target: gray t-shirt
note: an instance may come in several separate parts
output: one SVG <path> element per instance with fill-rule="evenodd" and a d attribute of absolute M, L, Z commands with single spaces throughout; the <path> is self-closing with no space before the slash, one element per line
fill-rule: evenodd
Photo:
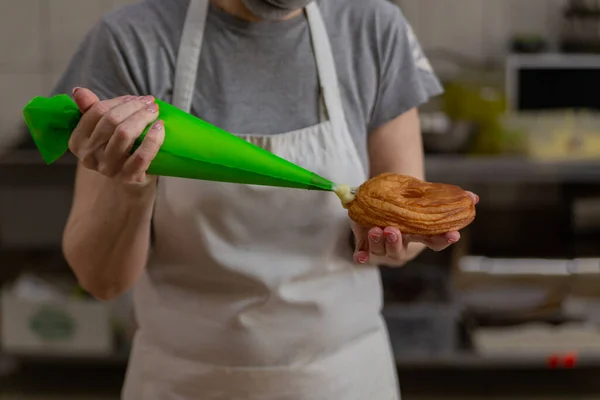
<path fill-rule="evenodd" d="M 319 90 L 317 70 L 307 22 L 304 14 L 288 21 L 252 23 L 239 19 L 211 6 L 208 17 L 192 108 L 195 115 L 232 133 L 278 134 L 310 126 L 319 122 Z M 363 161 L 367 162 L 366 139 L 369 132 L 441 92 L 441 87 L 401 11 L 397 6 L 385 0 L 318 0 L 332 46 L 348 124 Z M 139 95 L 150 94 L 167 102 L 171 101 L 178 48 L 189 0 L 144 0 L 124 7 L 105 16 L 87 35 L 53 93 L 69 93 L 74 86 L 83 86 L 95 91 L 102 100 L 128 94 Z"/>

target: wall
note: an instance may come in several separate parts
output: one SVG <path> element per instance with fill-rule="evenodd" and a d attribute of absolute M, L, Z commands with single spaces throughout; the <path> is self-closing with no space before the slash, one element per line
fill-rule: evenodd
<path fill-rule="evenodd" d="M 555 42 L 560 29 L 562 8 L 567 0 L 394 0 L 401 8 L 413 27 L 425 50 L 440 49 L 449 49 L 480 61 L 488 59 L 501 59 L 506 53 L 506 45 L 513 34 L 539 34 L 549 37 L 551 41 Z"/>
<path fill-rule="evenodd" d="M 26 101 L 33 96 L 48 92 L 65 66 L 78 42 L 99 16 L 113 8 L 135 0 L 0 0 L 0 55 L 0 88 L 2 95 L 0 102 L 0 148 L 18 119 L 20 110 Z M 449 49 L 480 61 L 489 58 L 498 59 L 504 54 L 506 43 L 511 35 L 517 33 L 539 33 L 555 38 L 560 22 L 560 8 L 566 0 L 394 0 L 401 8 L 413 26 L 426 51 L 440 48 Z"/>
<path fill-rule="evenodd" d="M 81 39 L 102 14 L 133 0 L 0 0 L 0 152 L 17 138 L 21 109 L 29 99 L 35 96 L 48 94 L 68 62 Z M 72 193 L 70 187 L 50 184 L 40 171 L 34 174 L 25 166 L 6 166 L 0 163 L 0 168 L 10 168 L 10 172 L 3 169 L 2 177 L 19 176 L 18 185 L 10 181 L 0 181 L 0 245 L 9 248 L 13 246 L 58 247 L 64 223 L 68 214 Z M 56 175 L 58 167 L 53 167 L 52 174 Z M 39 182 L 31 181 L 39 178 Z"/>
<path fill-rule="evenodd" d="M 21 108 L 33 96 L 48 93 L 69 60 L 75 48 L 83 36 L 102 14 L 131 0 L 0 0 L 0 91 L 2 95 L 0 102 L 0 150 L 9 139 L 19 118 Z"/>

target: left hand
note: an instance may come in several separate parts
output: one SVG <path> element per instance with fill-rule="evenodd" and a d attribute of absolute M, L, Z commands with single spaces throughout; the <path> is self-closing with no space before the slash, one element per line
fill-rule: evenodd
<path fill-rule="evenodd" d="M 367 228 L 361 227 L 352 222 L 352 229 L 354 233 L 356 241 L 356 246 L 354 254 L 354 261 L 359 264 L 386 265 L 402 265 L 409 259 L 415 256 L 408 253 L 408 247 L 410 243 L 420 243 L 432 250 L 437 251 L 441 251 L 460 240 L 460 233 L 455 231 L 436 236 L 403 235 L 397 227 L 373 228 Z M 479 201 L 479 197 L 471 192 L 466 192 L 476 205 Z"/>

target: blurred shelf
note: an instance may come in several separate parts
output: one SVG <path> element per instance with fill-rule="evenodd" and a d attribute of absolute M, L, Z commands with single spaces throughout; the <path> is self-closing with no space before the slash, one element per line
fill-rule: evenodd
<path fill-rule="evenodd" d="M 79 366 L 83 367 L 88 366 L 107 366 L 122 367 L 127 366 L 129 353 L 124 351 L 110 356 L 102 356 L 82 355 L 78 356 L 72 355 L 40 355 L 30 354 L 8 353 L 4 354 L 5 359 L 11 360 L 20 364 L 50 365 L 71 366 Z"/>
<path fill-rule="evenodd" d="M 444 399 L 448 398 L 465 400 L 470 399 L 494 398 L 519 399 L 593 399 L 600 391 L 600 382 L 597 378 L 600 369 L 584 368 L 571 370 L 525 369 L 498 368 L 500 369 L 474 367 L 470 369 L 424 368 L 405 368 L 401 366 L 398 370 L 404 398 Z M 25 366 L 13 372 L 10 376 L 0 377 L 0 398 L 26 398 L 45 399 L 90 398 L 91 394 L 96 398 L 119 399 L 126 372 L 124 365 L 90 365 L 83 368 L 77 365 L 57 365 L 39 364 Z"/>
<path fill-rule="evenodd" d="M 600 368 L 600 353 L 576 354 L 574 365 L 570 368 L 565 368 L 562 360 L 559 360 L 559 367 L 552 368 L 550 364 L 553 358 L 557 356 L 564 357 L 564 353 L 552 354 L 516 354 L 478 355 L 471 353 L 462 354 L 458 353 L 453 355 L 443 356 L 421 357 L 397 357 L 396 362 L 399 368 L 442 369 L 550 369 L 595 368 Z"/>
<path fill-rule="evenodd" d="M 0 156 L 0 166 L 36 165 L 40 165 L 42 166 L 46 165 L 39 152 L 35 149 L 26 149 L 21 150 L 16 150 Z M 76 159 L 72 154 L 68 153 L 51 165 L 67 165 L 76 166 Z"/>
<path fill-rule="evenodd" d="M 0 155 L 0 187 L 18 188 L 45 187 L 72 187 L 74 182 L 76 167 L 76 158 L 69 153 L 48 167 L 37 150 L 18 150 L 6 154 Z"/>
<path fill-rule="evenodd" d="M 562 182 L 571 183 L 600 183 L 600 161 L 573 161 L 539 162 L 520 157 L 499 156 L 495 157 L 468 157 L 456 155 L 426 155 L 426 167 L 427 179 L 451 182 L 486 183 L 506 182 L 515 183 L 558 183 Z M 61 181 L 61 175 L 69 179 L 72 177 L 76 163 L 75 157 L 69 153 L 55 162 L 51 167 L 47 167 L 37 150 L 19 150 L 0 156 L 0 184 L 4 184 L 9 175 L 3 172 L 5 166 L 13 168 L 20 167 L 25 173 L 38 174 L 43 172 L 44 176 L 54 177 L 51 182 Z"/>
<path fill-rule="evenodd" d="M 600 161 L 570 161 L 540 162 L 518 157 L 475 157 L 426 155 L 426 176 L 428 180 L 435 180 L 451 182 L 486 183 L 600 183 Z"/>
<path fill-rule="evenodd" d="M 570 368 L 564 368 L 563 361 L 559 361 L 559 366 L 552 368 L 550 364 L 552 358 L 557 356 L 550 354 L 504 354 L 479 356 L 471 353 L 441 356 L 397 357 L 396 364 L 401 369 L 528 369 L 565 369 L 600 368 L 600 353 L 578 354 L 575 359 L 574 365 Z M 105 367 L 126 368 L 128 361 L 128 352 L 122 352 L 109 357 L 79 356 L 49 356 L 5 354 L 7 358 L 15 361 L 19 364 L 48 365 L 56 366 Z M 558 353 L 559 358 L 565 355 Z"/>

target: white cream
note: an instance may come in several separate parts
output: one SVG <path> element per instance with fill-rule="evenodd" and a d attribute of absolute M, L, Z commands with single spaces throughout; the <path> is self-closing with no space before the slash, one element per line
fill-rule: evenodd
<path fill-rule="evenodd" d="M 345 207 L 350 203 L 355 200 L 355 194 L 354 194 L 356 189 L 351 188 L 349 185 L 345 185 L 341 184 L 335 186 L 334 189 L 335 194 L 336 194 L 341 201 L 343 206 Z"/>

